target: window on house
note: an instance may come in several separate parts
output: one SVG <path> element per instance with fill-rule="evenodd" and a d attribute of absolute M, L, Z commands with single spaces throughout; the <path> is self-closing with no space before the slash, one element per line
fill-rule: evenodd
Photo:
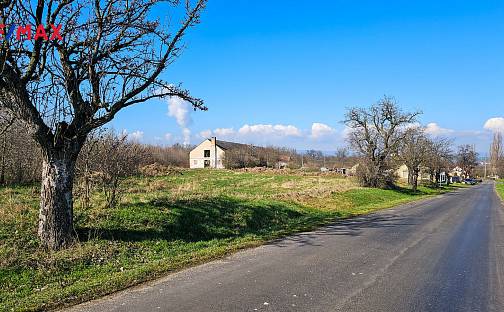
<path fill-rule="evenodd" d="M 198 160 L 193 160 L 193 164 L 196 165 L 198 164 Z"/>
<path fill-rule="evenodd" d="M 210 150 L 204 150 L 204 157 L 210 157 Z"/>

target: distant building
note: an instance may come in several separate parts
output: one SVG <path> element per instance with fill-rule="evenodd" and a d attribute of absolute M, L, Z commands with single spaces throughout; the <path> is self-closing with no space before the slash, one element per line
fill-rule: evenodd
<path fill-rule="evenodd" d="M 232 168 L 261 167 L 273 166 L 271 167 L 282 169 L 287 167 L 290 161 L 290 156 L 284 155 L 270 156 L 274 159 L 268 163 L 267 149 L 249 144 L 244 144 L 217 140 L 216 136 L 203 141 L 189 153 L 190 168 L 213 168 L 217 169 Z"/>
<path fill-rule="evenodd" d="M 402 164 L 395 172 L 399 179 L 404 181 L 408 181 L 409 177 L 409 171 L 408 167 L 404 164 Z"/>
<path fill-rule="evenodd" d="M 406 164 L 402 164 L 395 172 L 400 181 L 407 182 L 408 182 L 409 178 L 409 170 Z M 421 168 L 419 173 L 418 180 L 422 180 L 429 181 L 434 179 L 431 179 L 431 174 L 425 170 L 427 168 Z M 447 181 L 447 176 L 446 172 L 442 171 L 440 174 L 438 179 L 440 183 L 446 183 Z"/>
<path fill-rule="evenodd" d="M 211 139 L 207 139 L 202 142 L 191 151 L 189 156 L 190 158 L 190 168 L 210 168 L 223 169 L 225 168 L 224 159 L 227 151 L 232 149 L 247 148 L 251 147 L 249 145 L 237 143 L 222 141 L 217 141 L 217 137 L 212 137 Z"/>
<path fill-rule="evenodd" d="M 464 170 L 458 166 L 457 166 L 450 171 L 450 176 L 455 177 L 464 178 Z"/>
<path fill-rule="evenodd" d="M 291 158 L 290 156 L 282 155 L 281 157 L 280 155 L 278 162 L 275 164 L 275 168 L 280 169 L 284 169 L 288 167 L 290 160 L 291 162 Z"/>
<path fill-rule="evenodd" d="M 334 171 L 339 174 L 343 175 L 347 175 L 347 171 L 349 171 L 348 168 L 335 168 Z"/>

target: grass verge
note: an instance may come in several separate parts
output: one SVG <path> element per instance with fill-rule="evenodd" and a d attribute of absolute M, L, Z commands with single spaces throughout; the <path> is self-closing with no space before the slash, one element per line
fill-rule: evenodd
<path fill-rule="evenodd" d="M 504 200 L 504 179 L 498 179 L 495 184 L 495 188 L 497 193 L 501 199 L 502 200 Z"/>
<path fill-rule="evenodd" d="M 105 295 L 168 273 L 224 256 L 241 249 L 259 245 L 269 240 L 293 233 L 312 229 L 337 219 L 363 214 L 451 191 L 456 187 L 437 189 L 422 187 L 415 194 L 405 187 L 394 190 L 360 189 L 352 180 L 336 176 L 312 174 L 279 174 L 201 170 L 187 170 L 182 176 L 152 177 L 129 178 L 122 184 L 126 191 L 119 207 L 105 210 L 102 195 L 94 194 L 92 208 L 84 209 L 76 201 L 75 226 L 78 240 L 72 248 L 57 252 L 48 252 L 40 248 L 36 235 L 38 186 L 0 188 L 0 311 L 40 311 L 77 303 Z"/>

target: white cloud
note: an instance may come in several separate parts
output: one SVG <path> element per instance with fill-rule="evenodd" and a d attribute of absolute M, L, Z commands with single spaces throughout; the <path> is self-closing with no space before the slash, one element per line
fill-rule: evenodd
<path fill-rule="evenodd" d="M 170 141 L 173 139 L 173 135 L 170 133 L 166 133 L 164 136 L 165 140 Z"/>
<path fill-rule="evenodd" d="M 295 148 L 308 149 L 312 148 L 326 150 L 332 150 L 337 146 L 344 145 L 344 140 L 343 133 L 325 124 L 319 123 L 313 123 L 311 129 L 300 129 L 293 125 L 277 124 L 246 124 L 236 130 L 233 128 L 223 128 L 209 129 L 199 132 L 199 137 L 205 139 L 214 136 L 222 140 L 265 146 L 270 145 L 290 147 Z"/>
<path fill-rule="evenodd" d="M 233 128 L 218 128 L 213 131 L 213 133 L 218 137 L 228 137 L 235 134 L 235 132 Z"/>
<path fill-rule="evenodd" d="M 327 124 L 318 122 L 314 122 L 309 129 L 300 129 L 293 125 L 277 124 L 246 124 L 238 128 L 224 128 L 208 129 L 200 132 L 199 136 L 206 139 L 215 136 L 219 139 L 241 143 L 255 144 L 265 146 L 269 145 L 282 146 L 303 149 L 317 149 L 329 151 L 334 150 L 339 146 L 346 145 L 345 141 L 353 130 L 347 126 L 340 128 L 334 128 Z M 425 125 L 425 133 L 435 137 L 440 136 L 452 138 L 456 145 L 461 144 L 476 144 L 479 150 L 484 150 L 484 146 L 488 144 L 491 139 L 488 131 L 478 130 L 459 130 L 444 128 L 434 121 Z M 504 118 L 491 118 L 485 124 L 485 129 L 496 131 L 504 131 Z M 421 126 L 421 123 L 411 123 L 404 127 L 407 128 Z"/>
<path fill-rule="evenodd" d="M 408 123 L 402 127 L 405 130 L 421 127 L 422 125 L 418 122 L 411 122 L 413 123 Z"/>
<path fill-rule="evenodd" d="M 345 126 L 345 127 L 341 133 L 342 138 L 346 140 L 347 139 L 348 139 L 353 130 L 351 127 L 347 126 Z"/>
<path fill-rule="evenodd" d="M 336 130 L 327 125 L 322 123 L 313 123 L 311 129 L 311 134 L 310 136 L 315 139 L 334 134 Z"/>
<path fill-rule="evenodd" d="M 184 128 L 182 129 L 183 137 L 184 139 L 183 144 L 186 146 L 190 144 L 190 139 L 191 133 L 190 129 L 186 128 Z"/>
<path fill-rule="evenodd" d="M 500 117 L 495 117 L 487 120 L 484 125 L 484 129 L 493 131 L 494 132 L 504 132 L 504 118 Z"/>
<path fill-rule="evenodd" d="M 168 102 L 168 116 L 176 118 L 177 124 L 181 127 L 184 139 L 182 144 L 186 145 L 190 144 L 190 140 L 191 132 L 188 126 L 192 121 L 190 117 L 191 104 L 178 97 L 169 97 Z"/>
<path fill-rule="evenodd" d="M 175 118 L 178 124 L 182 127 L 188 126 L 191 122 L 190 115 L 189 116 L 190 108 L 190 104 L 182 99 L 178 97 L 169 97 L 168 102 L 168 115 Z"/>
<path fill-rule="evenodd" d="M 202 131 L 199 133 L 200 137 L 206 139 L 206 138 L 210 138 L 212 135 L 212 131 L 210 130 L 206 130 Z"/>
<path fill-rule="evenodd" d="M 428 123 L 426 127 L 424 131 L 426 131 L 424 132 L 433 136 L 443 136 L 452 134 L 455 132 L 454 130 L 440 127 L 437 123 Z"/>
<path fill-rule="evenodd" d="M 276 124 L 278 125 L 262 124 L 250 125 L 246 124 L 237 131 L 241 135 L 266 135 L 283 136 L 281 137 L 290 136 L 301 136 L 301 132 L 297 127 L 290 125 L 286 125 Z"/>
<path fill-rule="evenodd" d="M 133 133 L 129 134 L 128 135 L 129 138 L 134 141 L 140 141 L 144 136 L 144 132 L 140 131 L 134 131 Z"/>

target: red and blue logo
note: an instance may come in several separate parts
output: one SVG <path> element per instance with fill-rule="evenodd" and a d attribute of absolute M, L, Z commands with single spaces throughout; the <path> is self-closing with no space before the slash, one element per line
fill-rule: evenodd
<path fill-rule="evenodd" d="M 14 38 L 19 41 L 31 40 L 35 40 L 52 41 L 57 40 L 62 41 L 63 39 L 61 32 L 62 25 L 55 25 L 51 24 L 47 25 L 39 25 L 35 27 L 29 24 L 27 25 L 18 25 L 14 24 L 10 25 L 0 24 L 0 41 L 4 40 L 8 41 Z"/>

